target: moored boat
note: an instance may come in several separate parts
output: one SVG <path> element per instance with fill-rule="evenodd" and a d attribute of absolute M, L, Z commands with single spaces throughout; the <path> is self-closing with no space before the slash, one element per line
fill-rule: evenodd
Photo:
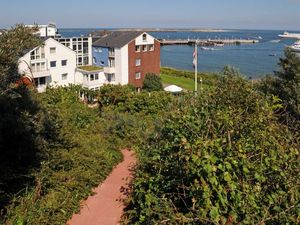
<path fill-rule="evenodd" d="M 300 41 L 295 42 L 292 46 L 288 47 L 294 52 L 300 52 Z"/>
<path fill-rule="evenodd" d="M 300 34 L 298 33 L 293 33 L 285 32 L 282 34 L 277 35 L 281 38 L 289 38 L 296 39 L 300 39 Z"/>

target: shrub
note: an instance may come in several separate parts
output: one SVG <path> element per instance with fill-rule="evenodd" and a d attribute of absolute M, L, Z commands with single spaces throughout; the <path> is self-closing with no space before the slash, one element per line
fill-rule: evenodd
<path fill-rule="evenodd" d="M 206 95 L 192 99 L 172 113 L 161 125 L 152 136 L 140 146 L 140 163 L 135 171 L 135 180 L 132 186 L 132 197 L 127 208 L 126 220 L 128 224 L 288 224 L 297 224 L 300 219 L 300 195 L 299 186 L 300 180 L 298 175 L 299 167 L 299 146 L 287 128 L 278 123 L 272 111 L 279 107 L 278 99 L 267 99 L 254 90 L 246 80 L 232 76 L 228 76 L 221 79 L 214 90 Z"/>
<path fill-rule="evenodd" d="M 162 91 L 163 89 L 163 87 L 161 79 L 158 75 L 151 73 L 148 74 L 147 73 L 143 82 L 143 89 L 147 91 Z"/>

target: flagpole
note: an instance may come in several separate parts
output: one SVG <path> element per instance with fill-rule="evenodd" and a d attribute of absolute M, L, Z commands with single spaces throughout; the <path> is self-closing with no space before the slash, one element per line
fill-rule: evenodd
<path fill-rule="evenodd" d="M 198 51 L 197 40 L 195 43 L 195 95 L 197 95 L 198 88 L 197 86 L 197 82 L 198 66 Z"/>

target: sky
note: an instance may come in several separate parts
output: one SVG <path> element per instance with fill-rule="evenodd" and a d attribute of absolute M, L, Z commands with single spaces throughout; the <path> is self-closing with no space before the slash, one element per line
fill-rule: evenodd
<path fill-rule="evenodd" d="M 231 29 L 268 29 L 291 30 L 300 30 L 300 0 L 105 0 L 50 0 L 46 1 L 40 0 L 1 0 L 0 7 L 0 28 L 8 28 L 18 23 L 31 24 L 35 23 L 42 24 L 46 24 L 51 21 L 56 23 L 59 28 L 208 28 Z"/>

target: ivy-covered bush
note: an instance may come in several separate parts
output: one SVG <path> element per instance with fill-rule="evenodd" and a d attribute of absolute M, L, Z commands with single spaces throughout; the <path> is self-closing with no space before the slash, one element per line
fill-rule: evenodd
<path fill-rule="evenodd" d="M 140 162 L 135 171 L 135 179 L 132 185 L 132 192 L 124 219 L 124 224 L 274 224 L 300 224 L 300 208 L 299 145 L 286 127 L 278 123 L 273 111 L 281 106 L 277 98 L 267 99 L 254 90 L 250 84 L 241 78 L 233 76 L 226 76 L 219 81 L 213 91 L 204 96 L 200 96 L 190 100 L 184 105 L 173 111 L 152 136 L 139 147 Z"/>

